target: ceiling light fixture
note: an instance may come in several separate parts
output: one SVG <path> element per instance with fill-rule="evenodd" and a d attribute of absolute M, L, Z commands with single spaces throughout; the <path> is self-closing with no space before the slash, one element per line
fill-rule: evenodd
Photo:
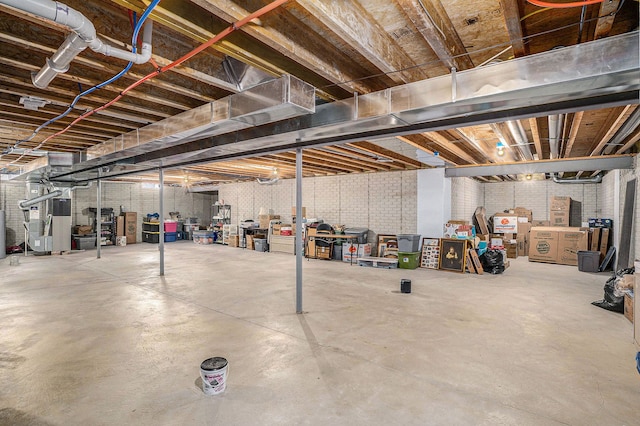
<path fill-rule="evenodd" d="M 525 176 L 526 180 L 532 180 L 532 175 L 530 174 L 528 174 Z"/>

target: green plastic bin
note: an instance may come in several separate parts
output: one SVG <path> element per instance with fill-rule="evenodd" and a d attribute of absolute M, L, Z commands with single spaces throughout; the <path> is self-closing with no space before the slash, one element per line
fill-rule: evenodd
<path fill-rule="evenodd" d="M 419 267 L 420 261 L 420 252 L 398 252 L 398 267 L 404 269 L 415 269 Z"/>

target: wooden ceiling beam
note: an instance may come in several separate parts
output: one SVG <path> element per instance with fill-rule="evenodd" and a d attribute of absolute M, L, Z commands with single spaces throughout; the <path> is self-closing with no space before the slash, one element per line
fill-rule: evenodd
<path fill-rule="evenodd" d="M 329 146 L 321 148 L 327 151 L 338 154 L 340 154 L 346 159 L 357 164 L 360 164 L 375 168 L 379 171 L 389 171 L 393 169 L 401 169 L 405 167 L 390 162 L 383 164 L 379 162 L 374 158 L 339 146 Z"/>
<path fill-rule="evenodd" d="M 0 75 L 0 82 L 12 85 L 11 88 L 4 87 L 7 92 L 21 96 L 34 96 L 51 102 L 64 107 L 68 106 L 77 93 L 63 88 L 50 85 L 48 90 L 37 89 L 29 83 L 14 77 L 10 77 L 6 75 Z M 153 122 L 159 119 L 166 118 L 172 115 L 152 109 L 123 102 L 116 106 L 109 108 L 114 114 L 118 114 L 121 118 L 128 119 L 133 122 Z M 86 95 L 75 105 L 75 109 L 84 111 L 96 108 L 107 103 L 110 99 L 93 95 Z M 63 98 L 58 95 L 67 96 L 67 98 Z M 100 111 L 100 113 L 105 113 L 105 111 Z M 154 117 L 149 120 L 149 116 Z M 55 91 L 55 95 L 51 94 Z"/>
<path fill-rule="evenodd" d="M 614 21 L 616 17 L 615 11 L 616 12 L 620 4 L 620 0 L 607 0 L 600 3 L 600 7 L 596 23 L 594 36 L 592 40 L 596 40 L 608 36 L 613 26 Z"/>
<path fill-rule="evenodd" d="M 302 156 L 303 165 L 305 163 L 321 167 L 322 168 L 326 167 L 326 168 L 340 172 L 347 173 L 362 172 L 367 171 L 363 169 L 358 167 L 349 166 L 320 158 L 311 154 L 309 154 L 304 150 Z M 273 156 L 277 158 L 282 158 L 286 159 L 295 160 L 296 153 L 286 153 L 274 154 Z"/>
<path fill-rule="evenodd" d="M 428 44 L 445 66 L 450 69 L 455 68 L 458 70 L 472 69 L 474 65 L 466 49 L 446 11 L 439 0 L 396 0 L 397 3 L 412 22 Z"/>
<path fill-rule="evenodd" d="M 176 93 L 199 101 L 206 102 L 213 101 L 212 97 L 204 95 L 200 92 L 186 88 L 182 86 L 156 78 L 152 80 L 153 85 L 173 93 Z M 39 51 L 49 56 L 54 54 L 56 50 L 47 46 L 2 32 L 0 32 L 0 42 L 14 45 L 22 49 L 34 50 Z M 94 60 L 87 56 L 79 55 L 74 59 L 74 63 L 82 65 L 92 69 L 98 70 L 103 72 L 107 70 L 115 74 L 120 71 L 120 69 L 108 63 Z M 144 77 L 144 75 L 131 70 L 122 78 L 132 81 L 136 81 Z M 158 63 L 168 63 L 171 61 L 153 54 L 154 59 Z M 92 82 L 91 86 L 96 84 Z"/>
<path fill-rule="evenodd" d="M 620 147 L 616 153 L 617 154 L 623 154 L 632 147 L 639 141 L 640 141 L 640 128 L 637 128 L 628 139 L 628 140 L 621 148 Z"/>
<path fill-rule="evenodd" d="M 165 106 L 179 110 L 184 111 L 192 108 L 192 106 L 177 102 L 167 98 L 148 94 L 139 90 L 130 90 L 127 95 L 137 99 Z M 41 67 L 3 57 L 0 56 L 0 62 L 18 69 L 22 69 L 31 73 L 39 71 Z M 59 74 L 57 78 L 63 80 L 81 84 L 87 87 L 91 87 L 95 85 L 95 81 L 91 79 L 72 74 L 71 72 Z M 116 95 L 120 94 L 125 87 L 114 83 L 109 85 L 104 86 L 101 90 L 105 92 L 110 92 Z"/>
<path fill-rule="evenodd" d="M 283 11 L 279 13 L 263 17 L 270 25 L 247 25 L 241 28 L 243 32 L 276 50 L 281 54 L 317 73 L 325 79 L 350 92 L 355 90 L 361 93 L 367 93 L 372 91 L 372 87 L 363 82 L 357 81 L 359 75 L 353 73 L 352 67 L 336 67 L 336 61 L 341 60 L 338 53 L 332 56 L 319 55 L 317 51 L 312 50 L 312 46 L 308 45 L 308 39 L 304 37 L 296 38 L 292 35 L 285 32 L 290 26 L 297 27 L 297 22 L 292 25 L 291 21 L 295 17 Z M 194 3 L 216 16 L 230 23 L 240 20 L 251 13 L 239 5 L 237 1 L 221 0 L 214 2 L 208 0 L 190 0 Z M 347 84 L 342 82 L 351 82 Z"/>
<path fill-rule="evenodd" d="M 430 77 L 424 68 L 418 68 L 416 64 L 403 49 L 401 45 L 386 32 L 360 3 L 349 1 L 333 1 L 297 0 L 297 4 L 324 23 L 347 44 L 361 54 L 370 62 L 383 72 L 397 84 L 422 80 Z"/>
<path fill-rule="evenodd" d="M 476 164 L 479 162 L 470 155 L 457 146 L 452 142 L 438 132 L 425 132 L 420 135 L 425 137 L 433 142 L 443 149 L 462 159 L 470 164 Z"/>
<path fill-rule="evenodd" d="M 538 125 L 537 118 L 533 117 L 528 120 L 537 156 L 539 160 L 543 159 L 542 143 L 541 142 L 540 133 Z"/>
<path fill-rule="evenodd" d="M 410 168 L 423 168 L 424 164 L 419 161 L 413 159 L 395 152 L 379 146 L 373 143 L 366 141 L 361 142 L 355 142 L 347 144 L 347 145 L 375 155 L 389 158 Z"/>
<path fill-rule="evenodd" d="M 479 143 L 474 139 L 470 137 L 461 129 L 453 129 L 447 132 L 454 137 L 459 138 L 463 140 L 485 160 L 491 162 L 491 160 L 489 156 Z"/>
<path fill-rule="evenodd" d="M 321 151 L 316 149 L 303 149 L 303 155 L 309 155 L 310 157 L 333 162 L 337 164 L 342 164 L 350 167 L 354 167 L 358 168 L 362 171 L 380 171 L 381 169 L 372 164 L 360 161 L 357 160 L 353 161 L 344 156 L 340 156 L 330 152 Z"/>
<path fill-rule="evenodd" d="M 22 125 L 29 128 L 29 134 L 38 127 L 39 124 L 33 122 L 38 119 L 13 112 L 5 109 L 3 113 L 7 122 L 11 123 L 11 125 Z M 74 135 L 81 135 L 88 138 L 99 139 L 100 141 L 109 139 L 114 136 L 102 133 L 98 133 L 91 131 L 87 128 L 74 127 L 65 134 Z M 53 124 L 47 127 L 48 129 L 54 131 L 62 130 L 65 126 L 59 124 L 57 125 Z M 6 118 L 13 117 L 9 120 Z"/>
<path fill-rule="evenodd" d="M 578 111 L 580 112 L 575 113 L 572 121 L 571 122 L 571 126 L 567 143 L 565 151 L 563 157 L 565 158 L 570 157 L 570 154 L 577 137 L 578 131 L 580 130 L 580 126 L 584 113 L 583 111 Z"/>
<path fill-rule="evenodd" d="M 624 107 L 612 108 L 604 125 L 596 138 L 599 142 L 589 155 L 591 156 L 597 156 L 601 154 L 606 145 L 629 117 L 636 107 L 635 105 L 628 105 Z"/>
<path fill-rule="evenodd" d="M 523 35 L 518 0 L 500 0 L 501 8 L 503 12 L 506 26 L 512 46 L 515 57 L 527 56 L 527 49 L 523 39 Z"/>

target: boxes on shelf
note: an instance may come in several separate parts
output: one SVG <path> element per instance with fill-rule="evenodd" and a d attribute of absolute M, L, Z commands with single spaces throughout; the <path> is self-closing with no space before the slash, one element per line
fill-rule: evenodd
<path fill-rule="evenodd" d="M 420 250 L 420 234 L 397 234 L 398 250 L 400 252 L 416 252 Z"/>
<path fill-rule="evenodd" d="M 516 215 L 501 213 L 496 213 L 493 217 L 493 233 L 517 233 L 518 218 Z"/>
<path fill-rule="evenodd" d="M 345 243 L 342 247 L 342 260 L 345 262 L 357 263 L 357 259 L 363 257 L 367 257 L 371 256 L 371 252 L 372 246 L 370 243 L 362 244 L 349 243 Z"/>
<path fill-rule="evenodd" d="M 454 223 L 457 221 L 448 221 L 444 226 L 444 230 L 443 234 L 444 238 L 461 239 L 471 239 L 475 238 L 476 234 L 475 225 L 464 224 Z"/>
<path fill-rule="evenodd" d="M 199 230 L 192 231 L 193 238 L 193 242 L 197 244 L 214 244 L 216 237 L 216 233 L 213 231 Z"/>

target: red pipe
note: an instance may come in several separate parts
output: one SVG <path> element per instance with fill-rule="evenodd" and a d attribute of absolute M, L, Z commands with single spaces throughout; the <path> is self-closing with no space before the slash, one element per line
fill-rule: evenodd
<path fill-rule="evenodd" d="M 582 2 L 573 2 L 563 3 L 549 2 L 538 0 L 527 0 L 527 2 L 540 7 L 557 8 L 566 8 L 581 7 L 599 3 L 601 3 L 605 0 L 586 0 Z"/>
<path fill-rule="evenodd" d="M 233 32 L 254 19 L 258 18 L 287 2 L 289 0 L 276 0 L 260 9 L 248 15 L 244 18 L 234 23 L 213 37 L 209 40 L 191 51 L 180 58 L 161 68 L 158 68 L 153 72 L 143 77 L 126 88 L 117 96 L 106 104 L 85 113 L 81 115 L 72 122 L 64 129 L 44 139 L 35 149 L 39 148 L 52 138 L 63 134 L 70 129 L 73 125 L 97 112 L 107 108 L 117 102 L 127 93 L 144 82 L 153 78 L 163 72 L 168 71 L 177 66 L 183 63 Z"/>

